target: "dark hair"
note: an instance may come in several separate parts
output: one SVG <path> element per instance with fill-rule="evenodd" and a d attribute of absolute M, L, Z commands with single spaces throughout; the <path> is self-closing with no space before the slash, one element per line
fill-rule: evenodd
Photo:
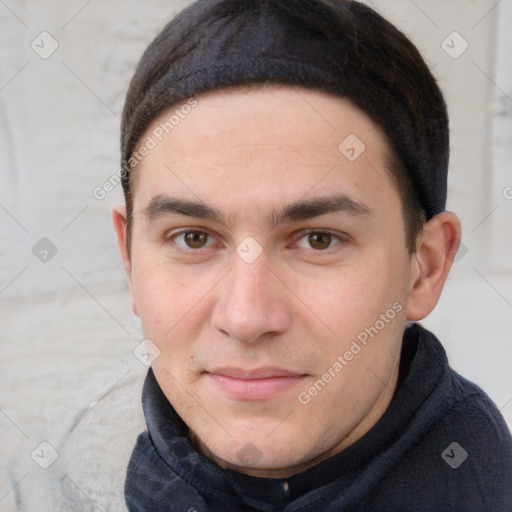
<path fill-rule="evenodd" d="M 125 103 L 121 127 L 122 183 L 126 201 L 128 224 L 127 242 L 129 246 L 132 217 L 132 155 L 140 138 L 152 120 L 164 110 L 202 92 L 234 86 L 270 83 L 311 88 L 349 99 L 379 125 L 388 138 L 392 176 L 401 198 L 406 230 L 407 247 L 413 253 L 417 236 L 424 222 L 444 209 L 446 198 L 449 140 L 447 109 L 440 89 L 417 49 L 396 27 L 366 5 L 350 0 L 198 0 L 168 23 L 143 54 L 130 84 Z"/>

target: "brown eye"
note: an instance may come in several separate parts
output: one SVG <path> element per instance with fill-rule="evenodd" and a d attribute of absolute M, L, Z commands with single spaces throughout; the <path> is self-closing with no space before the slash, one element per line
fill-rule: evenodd
<path fill-rule="evenodd" d="M 207 232 L 197 229 L 191 229 L 185 230 L 184 228 L 183 231 L 166 237 L 166 243 L 171 243 L 177 245 L 183 250 L 187 251 L 194 250 L 206 249 L 207 247 L 214 246 L 216 241 L 214 237 Z"/>
<path fill-rule="evenodd" d="M 317 232 L 319 233 L 309 233 L 308 238 L 308 242 L 311 247 L 316 250 L 323 250 L 329 248 L 332 240 L 332 236 L 328 233 L 323 233 Z"/>
<path fill-rule="evenodd" d="M 183 234 L 185 244 L 190 248 L 194 249 L 198 249 L 204 247 L 208 241 L 208 234 L 204 232 L 198 231 L 191 232 L 187 232 Z"/>

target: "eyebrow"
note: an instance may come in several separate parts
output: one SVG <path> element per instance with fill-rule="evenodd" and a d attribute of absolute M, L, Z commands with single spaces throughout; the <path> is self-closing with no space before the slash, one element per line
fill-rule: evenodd
<path fill-rule="evenodd" d="M 367 205 L 344 194 L 339 194 L 298 201 L 279 208 L 270 213 L 269 224 L 275 226 L 287 222 L 298 221 L 333 213 L 344 213 L 350 215 L 368 215 L 373 212 Z M 213 207 L 201 202 L 179 199 L 161 195 L 153 197 L 143 212 L 148 219 L 156 219 L 170 214 L 174 214 L 210 220 L 226 225 L 228 218 L 221 212 Z"/>

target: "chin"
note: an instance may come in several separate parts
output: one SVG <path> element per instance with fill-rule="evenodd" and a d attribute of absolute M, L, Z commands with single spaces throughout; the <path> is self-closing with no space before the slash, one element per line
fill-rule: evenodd
<path fill-rule="evenodd" d="M 272 432 L 272 428 L 277 430 L 275 421 L 271 428 L 267 427 L 258 429 L 251 428 L 244 433 L 238 430 L 236 435 L 229 437 L 223 431 L 223 435 L 208 435 L 204 438 L 206 442 L 199 440 L 197 435 L 193 436 L 195 444 L 202 453 L 222 467 L 255 476 L 261 476 L 284 477 L 299 471 L 291 469 L 300 466 L 309 459 L 307 447 L 303 444 L 304 436 L 290 431 L 290 428 L 283 428 L 281 432 Z M 292 438 L 298 441 L 292 444 Z"/>

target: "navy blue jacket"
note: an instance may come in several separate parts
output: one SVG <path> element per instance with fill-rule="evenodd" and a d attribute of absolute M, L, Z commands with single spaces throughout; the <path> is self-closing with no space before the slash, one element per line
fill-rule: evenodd
<path fill-rule="evenodd" d="M 160 390 L 152 371 L 148 372 L 143 391 L 143 406 L 148 430 L 139 436 L 129 464 L 125 486 L 125 499 L 130 511 L 230 512 L 261 511 L 361 512 L 416 511 L 512 512 L 512 440 L 507 426 L 497 408 L 482 390 L 450 369 L 444 349 L 433 334 L 416 324 L 406 330 L 402 352 L 400 385 L 388 409 L 373 428 L 359 440 L 341 452 L 305 471 L 286 479 L 259 478 L 223 469 L 196 451 L 187 438 L 187 428 Z"/>

